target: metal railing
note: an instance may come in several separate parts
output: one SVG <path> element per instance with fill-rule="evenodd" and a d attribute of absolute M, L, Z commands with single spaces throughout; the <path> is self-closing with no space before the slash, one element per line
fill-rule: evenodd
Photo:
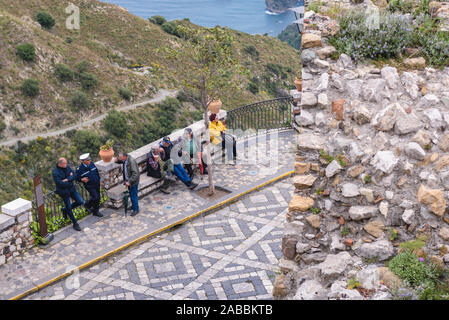
<path fill-rule="evenodd" d="M 61 228 L 70 223 L 63 217 L 62 208 L 65 207 L 61 197 L 56 194 L 54 190 L 44 195 L 44 207 L 48 232 L 53 232 Z M 90 197 L 86 189 L 79 183 L 75 182 L 75 186 L 77 190 L 85 202 L 89 198 Z M 39 229 L 39 220 L 37 210 L 36 199 L 33 199 L 32 204 L 32 214 L 33 222 L 35 222 Z M 75 216 L 79 215 L 84 208 L 85 207 L 81 206 L 74 209 L 73 212 Z"/>
<path fill-rule="evenodd" d="M 246 131 L 250 129 L 258 131 L 262 129 L 271 130 L 275 130 L 291 128 L 291 104 L 293 100 L 292 96 L 288 96 L 260 102 L 236 108 L 227 112 L 226 126 L 230 129 Z"/>

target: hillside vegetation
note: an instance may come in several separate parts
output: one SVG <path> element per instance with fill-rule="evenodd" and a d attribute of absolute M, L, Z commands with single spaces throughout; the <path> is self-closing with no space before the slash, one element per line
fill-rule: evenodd
<path fill-rule="evenodd" d="M 111 110 L 118 106 L 147 99 L 161 88 L 180 89 L 175 74 L 170 74 L 161 49 L 165 47 L 178 47 L 183 40 L 176 35 L 176 26 L 180 23 L 194 27 L 187 19 L 161 24 L 134 16 L 123 8 L 93 0 L 23 0 L 19 3 L 14 0 L 0 0 L 0 140 L 58 129 L 88 119 Z M 104 121 L 84 130 L 72 131 L 57 138 L 39 139 L 28 144 L 20 143 L 13 148 L 0 148 L 0 204 L 20 197 L 31 198 L 31 178 L 36 173 L 43 175 L 46 191 L 53 188 L 49 173 L 58 157 L 65 155 L 72 164 L 77 162 L 78 155 L 89 149 L 97 160 L 98 148 L 108 138 L 113 138 L 121 149 L 130 151 L 201 118 L 200 108 L 182 95 L 155 106 L 148 105 L 127 113 L 115 112 Z M 240 79 L 243 90 L 220 97 L 223 102 L 223 108 L 228 109 L 286 94 L 301 67 L 299 52 L 274 37 L 247 34 L 233 30 L 229 30 L 235 39 L 233 50 L 242 63 L 249 71 L 249 76 Z M 80 30 L 70 30 L 66 28 L 66 19 L 70 16 L 64 11 L 70 2 L 80 8 Z M 122 126 L 116 131 L 106 124 L 107 119 L 114 124 L 114 117 L 120 117 Z M 43 26 L 37 21 L 38 12 L 47 23 Z"/>

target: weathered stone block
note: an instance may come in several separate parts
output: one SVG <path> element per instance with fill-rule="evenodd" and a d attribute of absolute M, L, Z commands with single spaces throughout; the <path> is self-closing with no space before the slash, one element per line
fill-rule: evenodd
<path fill-rule="evenodd" d="M 15 218 L 8 215 L 4 214 L 0 214 L 0 231 L 4 230 L 15 224 Z"/>

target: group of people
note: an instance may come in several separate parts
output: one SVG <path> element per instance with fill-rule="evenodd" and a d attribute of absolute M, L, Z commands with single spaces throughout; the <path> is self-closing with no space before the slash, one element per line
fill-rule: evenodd
<path fill-rule="evenodd" d="M 194 165 L 198 164 L 202 174 L 208 174 L 207 167 L 206 154 L 199 139 L 195 136 L 190 128 L 186 128 L 182 137 L 174 142 L 167 135 L 157 146 L 153 146 L 147 156 L 146 163 L 147 175 L 162 180 L 161 192 L 169 194 L 168 187 L 171 182 L 175 181 L 175 177 L 179 178 L 189 189 L 194 189 L 198 184 L 193 182 L 194 172 Z M 89 213 L 99 217 L 104 216 L 99 212 L 100 200 L 100 178 L 99 173 L 88 152 L 80 157 L 81 163 L 75 172 L 70 168 L 65 158 L 60 158 L 52 174 L 56 187 L 56 193 L 62 198 L 64 205 L 62 210 L 64 218 L 70 217 L 75 230 L 82 231 L 73 214 L 73 209 L 83 205 Z M 113 158 L 114 163 L 122 164 L 123 183 L 128 189 L 132 207 L 131 217 L 139 213 L 138 190 L 140 175 L 138 164 L 132 156 L 124 152 L 120 152 L 117 158 Z M 236 160 L 236 141 L 234 137 L 226 133 L 226 127 L 218 118 L 217 114 L 211 114 L 209 130 L 211 142 L 215 145 L 221 145 L 222 149 L 227 151 L 228 159 Z M 74 186 L 74 181 L 82 182 L 91 197 L 86 204 Z"/>

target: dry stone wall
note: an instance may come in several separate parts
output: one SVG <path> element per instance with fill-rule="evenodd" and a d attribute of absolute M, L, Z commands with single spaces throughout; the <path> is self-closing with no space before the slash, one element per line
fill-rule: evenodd
<path fill-rule="evenodd" d="M 294 180 L 295 192 L 289 205 L 282 242 L 283 256 L 279 263 L 279 273 L 275 280 L 273 296 L 278 299 L 389 299 L 390 289 L 400 282 L 384 264 L 398 253 L 399 243 L 426 236 L 425 250 L 437 263 L 449 265 L 449 255 L 444 253 L 443 246 L 449 247 L 449 216 L 447 209 L 449 188 L 449 68 L 438 70 L 422 66 L 402 72 L 388 65 L 380 69 L 368 64 L 356 64 L 344 53 L 334 60 L 336 49 L 327 44 L 327 37 L 338 29 L 338 25 L 327 17 L 307 11 L 306 22 L 320 26 L 317 30 L 306 30 L 303 39 L 303 90 L 290 92 L 297 102 L 295 120 L 302 133 L 298 137 Z M 348 281 L 355 277 L 367 291 L 366 295 L 355 289 L 348 289 Z"/>

